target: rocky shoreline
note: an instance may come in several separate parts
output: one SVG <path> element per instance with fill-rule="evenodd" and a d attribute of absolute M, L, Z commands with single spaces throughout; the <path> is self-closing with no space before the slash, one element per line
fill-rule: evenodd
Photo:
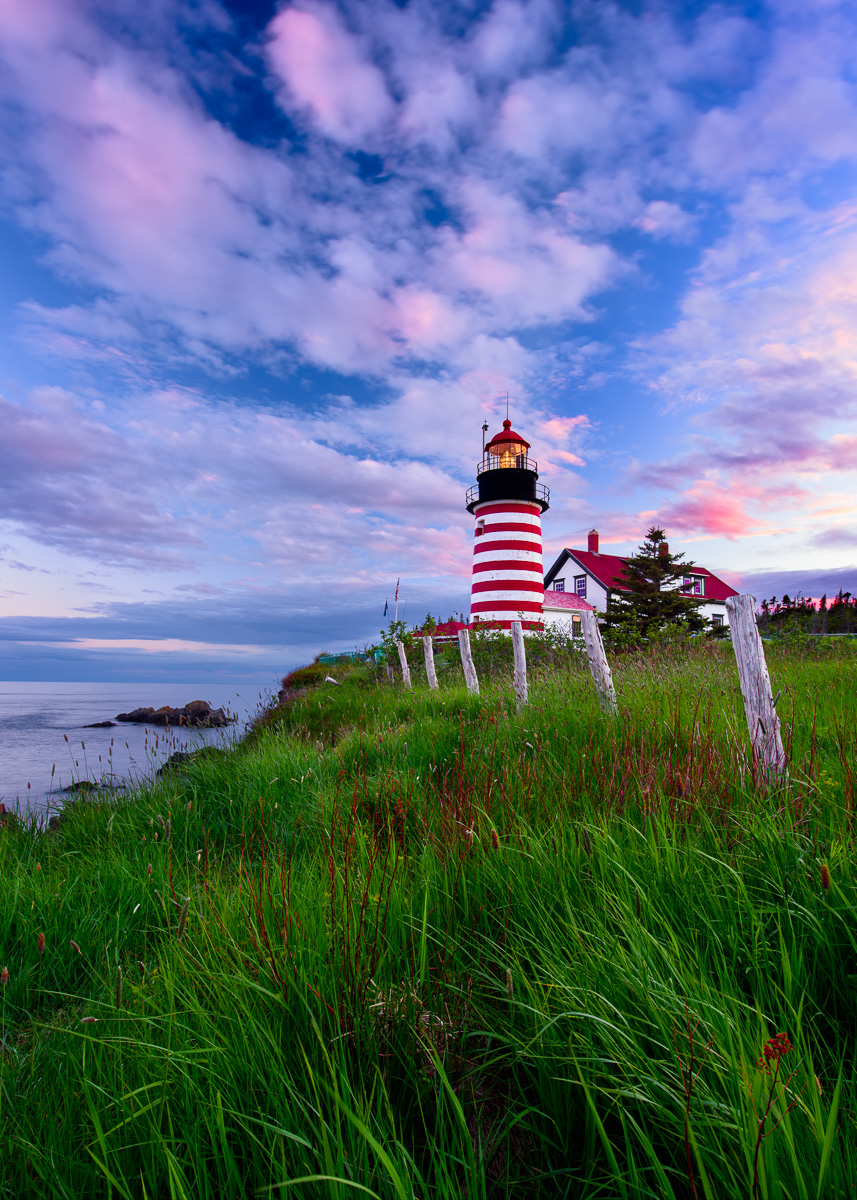
<path fill-rule="evenodd" d="M 180 708 L 174 708 L 166 705 L 156 709 L 149 707 L 135 709 L 130 712 L 117 714 L 115 722 L 142 724 L 157 726 L 191 728 L 222 728 L 236 722 L 238 718 L 225 712 L 223 708 L 213 709 L 208 702 L 200 700 L 190 702 Z"/>

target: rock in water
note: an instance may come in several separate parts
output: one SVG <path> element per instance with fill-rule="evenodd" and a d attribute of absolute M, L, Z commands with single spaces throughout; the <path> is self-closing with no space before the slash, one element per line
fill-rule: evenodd
<path fill-rule="evenodd" d="M 195 700 L 180 708 L 165 706 L 155 709 L 150 707 L 137 709 L 116 715 L 116 722 L 136 723 L 156 726 L 202 728 L 217 728 L 226 726 L 234 722 L 237 718 L 226 714 L 222 708 L 214 710 L 207 701 Z"/>
<path fill-rule="evenodd" d="M 84 725 L 82 728 L 111 728 L 116 726 L 116 721 L 107 720 Z"/>

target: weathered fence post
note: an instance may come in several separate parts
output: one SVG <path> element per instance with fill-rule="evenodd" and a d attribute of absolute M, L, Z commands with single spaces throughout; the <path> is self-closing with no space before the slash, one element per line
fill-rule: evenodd
<path fill-rule="evenodd" d="M 398 655 L 402 671 L 403 681 L 404 686 L 408 689 L 412 689 L 412 683 L 407 659 L 403 643 L 400 639 L 397 643 Z"/>
<path fill-rule="evenodd" d="M 519 709 L 528 703 L 528 692 L 526 654 L 522 626 L 522 622 L 514 619 L 511 623 L 511 632 L 514 655 L 514 687 L 517 699 L 517 704 Z"/>
<path fill-rule="evenodd" d="M 474 695 L 479 695 L 479 683 L 471 652 L 469 630 L 461 629 L 458 634 L 461 657 L 465 680 L 469 694 Z"/>
<path fill-rule="evenodd" d="M 726 604 L 749 732 L 755 761 L 767 773 L 783 774 L 786 770 L 786 757 L 782 742 L 780 724 L 774 701 L 761 638 L 756 620 L 754 598 L 750 595 L 737 595 L 727 598 Z"/>
<path fill-rule="evenodd" d="M 581 624 L 590 668 L 602 708 L 607 712 L 613 714 L 617 713 L 617 704 L 611 669 L 607 660 L 602 638 L 595 612 L 583 610 L 581 614 Z"/>
<path fill-rule="evenodd" d="M 433 648 L 433 638 L 430 636 L 423 636 L 423 646 L 426 672 L 429 688 L 432 690 L 438 690 L 438 684 L 435 667 Z"/>

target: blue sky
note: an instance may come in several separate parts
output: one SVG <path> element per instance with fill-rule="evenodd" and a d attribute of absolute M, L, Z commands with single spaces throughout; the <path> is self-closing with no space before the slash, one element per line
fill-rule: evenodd
<path fill-rule="evenodd" d="M 462 502 L 479 453 L 482 420 L 498 428 L 509 392 L 515 427 L 529 438 L 554 502 L 544 521 L 545 561 L 597 526 L 606 550 L 631 549 L 654 521 L 665 526 L 672 546 L 756 595 L 857 589 L 855 374 L 857 370 L 857 14 L 850 3 L 668 4 L 502 0 L 468 3 L 303 0 L 289 4 L 114 0 L 0 0 L 0 677 L 14 679 L 269 678 L 319 652 L 372 640 L 399 576 L 409 619 L 467 608 L 471 527 Z"/>

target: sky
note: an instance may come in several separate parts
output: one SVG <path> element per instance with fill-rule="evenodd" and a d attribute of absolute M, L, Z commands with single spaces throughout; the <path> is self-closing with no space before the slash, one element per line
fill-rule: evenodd
<path fill-rule="evenodd" d="M 483 420 L 496 433 L 508 405 L 553 497 L 543 521 L 546 565 L 597 527 L 604 551 L 629 552 L 653 523 L 665 527 L 671 547 L 756 596 L 857 590 L 857 7 L 831 0 L 733 4 L 534 0 L 345 0 L 0 0 L 0 678 L 9 680 L 272 679 L 315 655 L 376 640 L 398 579 L 405 620 L 468 610 L 472 528 L 463 493 L 474 480 Z"/>

